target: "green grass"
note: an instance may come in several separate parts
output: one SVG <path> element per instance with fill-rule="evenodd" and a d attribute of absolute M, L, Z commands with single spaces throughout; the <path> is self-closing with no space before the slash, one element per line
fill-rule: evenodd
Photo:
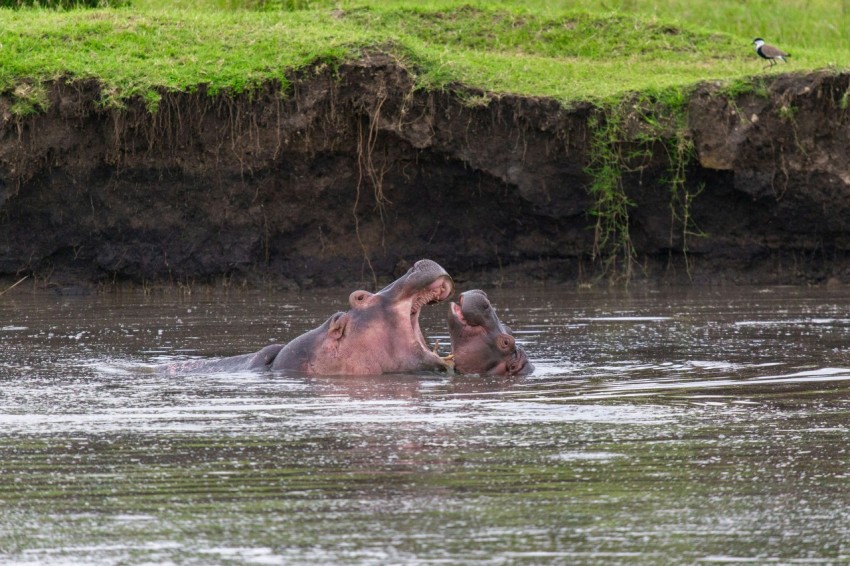
<path fill-rule="evenodd" d="M 794 53 L 792 64 L 780 67 L 781 72 L 850 65 L 850 0 L 828 3 L 824 1 L 721 0 L 708 4 L 677 0 L 475 1 L 465 2 L 392 0 L 379 2 L 338 1 L 209 0 L 205 2 L 136 0 L 128 7 L 58 11 L 38 8 L 0 9 L 0 89 L 10 94 L 21 86 L 56 77 L 97 78 L 105 84 L 107 101 L 115 102 L 137 94 L 155 102 L 157 89 L 188 90 L 205 83 L 212 92 L 243 91 L 270 79 L 285 82 L 288 73 L 318 61 L 335 62 L 357 56 L 363 49 L 378 48 L 391 51 L 416 72 L 419 85 L 430 89 L 460 83 L 493 92 L 552 97 L 563 102 L 611 100 L 631 91 L 658 92 L 707 80 L 734 81 L 764 72 L 749 43 L 758 34 Z M 22 107 L 37 110 L 42 104 L 30 101 Z"/>
<path fill-rule="evenodd" d="M 64 76 L 79 78 L 97 78 L 113 89 L 119 98 L 142 93 L 156 87 L 184 90 L 200 84 L 208 84 L 214 92 L 224 89 L 240 91 L 268 80 L 283 79 L 287 70 L 301 67 L 317 60 L 349 56 L 352 52 L 343 46 L 354 41 L 356 33 L 347 26 L 323 26 L 324 14 L 315 11 L 284 14 L 174 11 L 147 13 L 119 10 L 78 10 L 59 12 L 32 10 L 4 11 L 1 16 L 0 84 L 6 89 L 25 78 L 46 79 Z"/>

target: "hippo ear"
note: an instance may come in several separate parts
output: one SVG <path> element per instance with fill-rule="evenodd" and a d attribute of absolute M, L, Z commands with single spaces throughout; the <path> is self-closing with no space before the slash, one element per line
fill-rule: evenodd
<path fill-rule="evenodd" d="M 374 294 L 364 290 L 358 290 L 351 293 L 349 297 L 349 303 L 352 308 L 362 308 L 366 306 L 371 302 L 370 300 L 374 295 Z"/>
<path fill-rule="evenodd" d="M 506 353 L 513 351 L 515 347 L 515 341 L 513 337 L 509 334 L 502 333 L 497 337 L 496 342 L 498 349 L 503 352 Z"/>
<path fill-rule="evenodd" d="M 338 313 L 331 319 L 328 331 L 328 336 L 335 340 L 339 340 L 343 337 L 349 318 L 346 313 Z"/>

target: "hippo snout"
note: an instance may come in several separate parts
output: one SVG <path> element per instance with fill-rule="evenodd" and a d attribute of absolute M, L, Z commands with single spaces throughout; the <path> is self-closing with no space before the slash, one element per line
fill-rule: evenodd
<path fill-rule="evenodd" d="M 437 279 L 429 288 L 433 296 L 433 297 L 427 304 L 433 304 L 441 302 L 449 298 L 454 293 L 454 282 L 447 274 Z"/>

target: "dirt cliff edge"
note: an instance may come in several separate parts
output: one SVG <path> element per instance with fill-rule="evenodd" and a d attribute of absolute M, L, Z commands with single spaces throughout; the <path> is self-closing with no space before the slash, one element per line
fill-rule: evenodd
<path fill-rule="evenodd" d="M 552 100 L 490 95 L 461 88 L 440 92 L 418 90 L 410 73 L 390 56 L 375 54 L 334 69 L 315 67 L 293 78 L 294 87 L 284 92 L 274 83 L 252 93 L 210 96 L 202 87 L 191 93 L 165 92 L 155 112 L 137 100 L 120 109 L 102 107 L 100 87 L 95 81 L 56 81 L 48 85 L 50 103 L 47 111 L 22 118 L 11 113 L 12 94 L 0 98 L 0 278 L 30 275 L 47 284 L 244 282 L 309 286 L 349 285 L 354 281 L 384 281 L 421 256 L 437 260 L 461 281 L 508 284 L 527 281 L 592 282 L 612 275 L 596 229 L 601 204 L 592 189 L 600 123 L 619 118 L 587 103 L 566 107 Z M 676 283 L 787 283 L 850 282 L 850 163 L 849 74 L 819 72 L 757 79 L 760 88 L 733 95 L 719 85 L 703 84 L 689 97 L 682 129 L 638 142 L 644 149 L 638 163 L 624 162 L 616 185 L 630 202 L 620 235 L 631 242 L 632 279 Z M 670 155 L 670 138 L 694 148 L 679 165 Z M 680 166 L 676 198 L 671 198 L 670 167 Z M 638 143 L 635 138 L 610 142 L 625 147 Z"/>

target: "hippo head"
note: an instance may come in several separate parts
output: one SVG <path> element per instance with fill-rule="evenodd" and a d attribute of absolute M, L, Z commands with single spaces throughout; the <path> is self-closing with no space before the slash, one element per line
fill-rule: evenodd
<path fill-rule="evenodd" d="M 377 293 L 362 290 L 354 291 L 349 297 L 350 311 L 335 314 L 321 326 L 297 338 L 285 346 L 272 365 L 272 369 L 289 369 L 311 374 L 332 375 L 363 375 L 430 370 L 445 370 L 448 364 L 429 348 L 419 326 L 420 311 L 426 305 L 444 301 L 453 293 L 453 282 L 447 272 L 436 262 L 425 259 L 419 261 L 398 279 Z"/>
<path fill-rule="evenodd" d="M 469 290 L 460 295 L 457 303 L 451 303 L 448 320 L 455 368 L 459 373 L 469 373 L 493 375 L 526 375 L 534 370 L 523 349 L 517 345 L 510 329 L 500 322 L 486 294 L 480 290 Z"/>

